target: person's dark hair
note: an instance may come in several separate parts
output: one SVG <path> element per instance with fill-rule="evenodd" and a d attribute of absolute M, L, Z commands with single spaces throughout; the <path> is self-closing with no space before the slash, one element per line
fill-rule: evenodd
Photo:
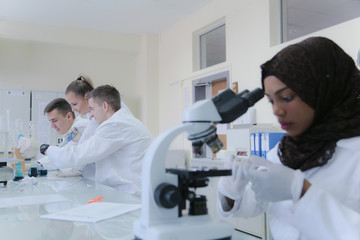
<path fill-rule="evenodd" d="M 75 119 L 75 115 L 73 111 L 72 110 L 71 106 L 65 99 L 61 98 L 57 98 L 48 103 L 44 110 L 44 115 L 56 109 L 62 116 L 67 116 L 65 115 L 69 112 L 71 112 L 74 119 Z"/>
<path fill-rule="evenodd" d="M 119 110 L 121 107 L 121 103 L 120 94 L 118 90 L 114 87 L 109 85 L 103 85 L 96 88 L 89 93 L 88 94 L 87 99 L 93 98 L 96 103 L 99 105 L 106 101 L 115 112 Z"/>
<path fill-rule="evenodd" d="M 72 92 L 76 95 L 78 96 L 85 97 L 86 93 L 87 94 L 94 89 L 94 86 L 90 78 L 84 75 L 80 75 L 78 78 L 69 84 L 65 91 L 65 94 Z"/>
<path fill-rule="evenodd" d="M 294 137 L 285 135 L 280 142 L 278 155 L 283 164 L 294 169 L 306 170 L 326 164 L 332 157 L 338 140 L 358 136 L 360 135 L 360 72 L 356 67 L 352 58 L 347 54 L 335 43 L 331 40 L 323 37 L 312 37 L 300 42 L 289 46 L 283 49 L 270 60 L 261 66 L 262 72 L 262 83 L 264 88 L 264 79 L 271 75 L 276 77 L 299 96 L 307 105 L 314 109 L 315 113 L 314 119 L 312 124 L 305 132 L 298 136 Z"/>

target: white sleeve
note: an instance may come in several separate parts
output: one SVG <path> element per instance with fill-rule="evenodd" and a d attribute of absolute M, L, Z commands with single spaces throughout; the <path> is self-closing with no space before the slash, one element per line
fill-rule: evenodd
<path fill-rule="evenodd" d="M 45 156 L 37 160 L 44 168 L 45 169 L 50 170 L 48 171 L 52 170 L 56 170 L 58 169 L 56 165 L 50 160 L 48 156 Z"/>
<path fill-rule="evenodd" d="M 253 191 L 252 192 L 251 187 L 248 183 L 241 199 L 235 199 L 234 205 L 231 209 L 228 205 L 224 195 L 219 192 L 217 206 L 218 211 L 220 216 L 225 218 L 232 217 L 241 217 L 245 218 L 254 217 L 266 211 L 269 203 L 264 202 L 260 202 L 256 201 L 255 195 Z"/>
<path fill-rule="evenodd" d="M 340 239 L 353 240 L 360 240 L 360 213 L 346 206 L 333 196 L 325 192 L 320 188 L 315 185 L 312 185 L 305 194 L 293 207 L 294 216 L 296 221 L 297 227 L 300 231 L 310 239 L 319 239 L 336 240 Z M 316 230 L 314 232 L 314 225 L 316 226 Z"/>
<path fill-rule="evenodd" d="M 100 127 L 94 136 L 90 137 L 86 142 L 80 143 L 76 145 L 68 146 L 61 148 L 54 146 L 49 147 L 46 152 L 49 157 L 54 163 L 57 167 L 61 169 L 68 168 L 72 168 L 81 169 L 87 164 L 102 160 L 106 158 L 128 143 L 126 139 L 130 138 L 132 132 L 122 125 L 118 123 L 106 123 Z"/>

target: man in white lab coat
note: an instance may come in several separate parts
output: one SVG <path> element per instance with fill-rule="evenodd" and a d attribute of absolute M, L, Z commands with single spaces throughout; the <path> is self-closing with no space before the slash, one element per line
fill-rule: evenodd
<path fill-rule="evenodd" d="M 86 164 L 95 163 L 95 167 L 94 171 L 82 172 L 83 176 L 100 183 L 134 194 L 139 194 L 141 189 L 141 170 L 144 155 L 152 140 L 152 136 L 144 125 L 137 119 L 122 109 L 120 103 L 120 94 L 113 86 L 105 85 L 95 89 L 88 94 L 90 114 L 99 124 L 94 135 L 84 142 L 77 145 L 61 148 L 44 144 L 40 146 L 40 151 L 48 156 L 58 168 L 77 168 L 82 169 Z M 20 152 L 26 150 L 20 148 Z"/>
<path fill-rule="evenodd" d="M 76 145 L 81 137 L 84 130 L 89 123 L 90 120 L 79 117 L 75 117 L 75 115 L 71 108 L 71 106 L 65 99 L 61 98 L 57 98 L 48 103 L 44 110 L 44 114 L 46 114 L 50 123 L 52 128 L 56 130 L 58 134 L 63 136 L 62 141 L 59 146 L 61 147 L 73 145 Z M 38 160 L 39 163 L 43 165 L 45 169 L 50 170 L 58 168 L 46 156 Z"/>

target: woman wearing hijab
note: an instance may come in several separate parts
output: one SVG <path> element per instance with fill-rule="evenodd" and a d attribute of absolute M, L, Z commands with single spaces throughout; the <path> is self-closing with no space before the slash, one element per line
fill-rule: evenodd
<path fill-rule="evenodd" d="M 219 182 L 219 196 L 218 209 L 223 217 L 237 216 L 250 218 L 268 210 L 271 234 L 275 240 L 360 239 L 360 96 L 360 73 L 353 61 L 339 46 L 329 39 L 321 37 L 313 37 L 287 47 L 274 56 L 271 60 L 262 65 L 262 86 L 273 108 L 273 112 L 286 134 L 275 148 L 271 151 L 267 160 L 254 157 L 247 161 L 233 162 L 233 175 L 229 177 L 222 177 Z"/>

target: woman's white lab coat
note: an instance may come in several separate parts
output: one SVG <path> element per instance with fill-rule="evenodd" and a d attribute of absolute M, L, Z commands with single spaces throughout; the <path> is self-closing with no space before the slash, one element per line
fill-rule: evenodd
<path fill-rule="evenodd" d="M 129 114 L 124 109 L 120 109 L 109 118 L 98 126 L 94 135 L 85 141 L 75 146 L 60 148 L 52 146 L 47 149 L 47 154 L 52 161 L 56 164 L 58 168 L 75 168 L 79 169 L 88 164 L 95 163 L 95 168 L 93 172 L 84 173 L 85 169 L 83 171 L 83 176 L 100 183 L 120 189 L 124 190 L 131 193 L 140 193 L 141 173 L 142 161 L 146 150 L 152 141 L 151 135 L 144 125 L 140 121 Z"/>
<path fill-rule="evenodd" d="M 289 200 L 272 203 L 271 204 L 256 202 L 254 195 L 249 185 L 247 187 L 244 193 L 242 200 L 236 200 L 233 208 L 229 211 L 224 211 L 222 206 L 226 206 L 226 202 L 221 194 L 219 195 L 218 210 L 223 217 L 229 217 L 233 216 L 246 217 L 254 216 L 268 209 L 270 228 L 274 240 L 317 240 L 321 239 L 332 240 L 344 239 L 349 240 L 360 240 L 360 137 L 355 137 L 338 141 L 333 157 L 326 165 L 308 170 L 304 172 L 306 178 L 312 185 L 302 198 L 296 202 Z M 277 147 L 271 151 L 269 159 L 274 162 L 280 163 L 276 153 Z"/>

